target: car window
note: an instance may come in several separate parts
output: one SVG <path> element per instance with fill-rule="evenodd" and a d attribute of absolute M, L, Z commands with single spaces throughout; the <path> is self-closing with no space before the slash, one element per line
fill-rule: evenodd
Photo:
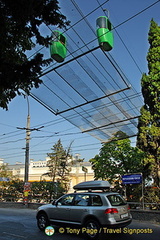
<path fill-rule="evenodd" d="M 94 206 L 102 206 L 102 201 L 100 197 L 101 196 L 95 195 L 91 195 L 91 205 Z"/>
<path fill-rule="evenodd" d="M 112 206 L 115 206 L 126 205 L 126 203 L 124 199 L 119 195 L 111 195 L 107 196 L 107 197 Z"/>
<path fill-rule="evenodd" d="M 77 206 L 88 206 L 89 202 L 89 195 L 78 194 L 75 196 L 74 205 Z"/>
<path fill-rule="evenodd" d="M 67 195 L 61 198 L 57 203 L 59 205 L 72 205 L 73 200 L 74 196 L 73 194 L 69 194 L 71 195 Z"/>

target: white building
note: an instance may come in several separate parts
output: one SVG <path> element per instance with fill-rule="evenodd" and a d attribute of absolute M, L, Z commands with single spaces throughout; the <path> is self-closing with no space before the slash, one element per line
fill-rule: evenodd
<path fill-rule="evenodd" d="M 73 161 L 69 163 L 69 166 L 71 170 L 69 174 L 70 182 L 70 191 L 73 191 L 73 186 L 79 183 L 80 182 L 94 180 L 94 173 L 92 169 L 91 164 L 88 162 L 79 162 L 78 160 L 74 159 Z M 29 182 L 38 181 L 44 180 L 49 181 L 51 180 L 47 174 L 49 172 L 49 168 L 47 166 L 47 162 L 49 158 L 46 158 L 46 160 L 41 160 L 37 161 L 31 160 L 29 166 Z M 8 165 L 9 169 L 12 171 L 13 175 L 18 177 L 19 179 L 24 180 L 25 166 L 26 165 L 19 162 L 16 162 L 16 164 L 10 165 Z M 82 166 L 85 167 L 87 172 L 85 172 L 82 170 Z"/>

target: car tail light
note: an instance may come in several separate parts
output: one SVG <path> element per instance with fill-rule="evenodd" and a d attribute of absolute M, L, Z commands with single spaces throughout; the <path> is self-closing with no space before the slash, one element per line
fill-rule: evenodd
<path fill-rule="evenodd" d="M 109 208 L 105 210 L 105 214 L 114 213 L 118 213 L 118 210 L 115 208 Z"/>
<path fill-rule="evenodd" d="M 131 209 L 129 205 L 128 208 L 129 211 Z"/>

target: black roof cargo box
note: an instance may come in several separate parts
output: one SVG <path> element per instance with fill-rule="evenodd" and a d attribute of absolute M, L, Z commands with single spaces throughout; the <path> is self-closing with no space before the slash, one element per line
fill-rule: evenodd
<path fill-rule="evenodd" d="M 110 187 L 110 183 L 107 181 L 85 181 L 87 182 L 82 182 L 78 184 L 73 187 L 74 190 L 100 190 L 109 189 Z"/>

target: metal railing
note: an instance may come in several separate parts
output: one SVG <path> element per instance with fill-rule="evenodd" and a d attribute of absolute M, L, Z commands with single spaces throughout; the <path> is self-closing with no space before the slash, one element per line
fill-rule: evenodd
<path fill-rule="evenodd" d="M 151 202 L 153 203 L 143 202 L 145 203 L 139 202 L 127 202 L 129 205 L 131 209 L 144 210 L 160 210 L 160 201 L 159 203 L 155 203 Z"/>

